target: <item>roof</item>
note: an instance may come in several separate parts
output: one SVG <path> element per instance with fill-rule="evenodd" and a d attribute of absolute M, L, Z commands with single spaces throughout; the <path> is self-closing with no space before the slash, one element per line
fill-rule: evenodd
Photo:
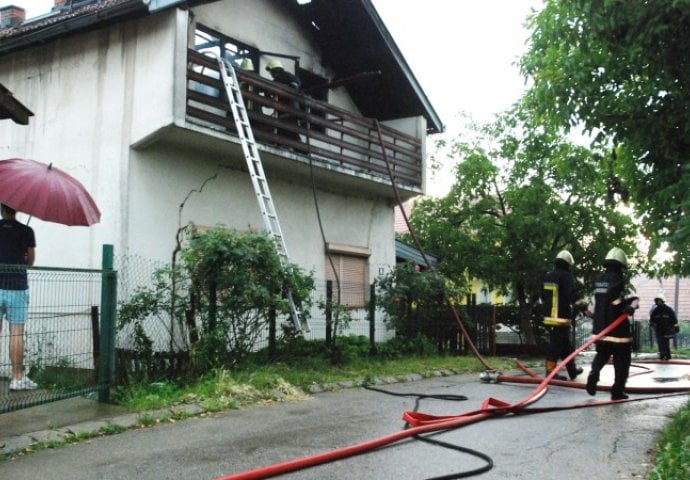
<path fill-rule="evenodd" d="M 321 50 L 323 63 L 335 72 L 335 80 L 354 77 L 362 80 L 347 82 L 344 86 L 363 115 L 383 121 L 420 115 L 426 117 L 428 133 L 438 133 L 444 131 L 441 121 L 370 0 L 339 0 L 336 9 L 332 0 L 315 0 L 302 4 L 292 0 L 288 4 L 291 11 Z M 73 0 L 73 7 L 62 9 L 26 22 L 19 26 L 0 30 L 0 54 L 31 47 L 71 34 L 177 7 L 190 7 L 222 0 L 99 0 L 90 2 Z M 361 75 L 376 71 L 377 75 Z"/>
<path fill-rule="evenodd" d="M 369 77 L 362 81 L 346 84 L 348 92 L 365 116 L 386 120 L 414 116 L 422 114 L 427 120 L 427 127 L 430 133 L 438 133 L 444 131 L 441 121 L 375 8 L 370 0 L 340 0 L 336 9 L 332 0 L 313 0 L 302 5 L 295 2 L 290 4 L 305 28 L 310 31 L 316 43 L 321 47 L 323 63 L 333 69 L 339 78 L 346 78 L 366 72 L 381 71 L 378 77 Z"/>
<path fill-rule="evenodd" d="M 416 248 L 408 245 L 399 240 L 395 240 L 396 258 L 406 261 L 412 261 L 416 264 L 426 267 L 427 263 L 424 259 L 424 257 L 420 251 Z M 433 268 L 437 267 L 438 263 L 438 258 L 425 252 L 423 252 L 431 265 L 429 265 Z"/>
<path fill-rule="evenodd" d="M 18 100 L 14 96 L 11 91 L 7 89 L 4 85 L 0 84 L 0 119 L 12 119 L 16 124 L 27 125 L 29 122 L 29 117 L 34 115 L 31 111 Z"/>

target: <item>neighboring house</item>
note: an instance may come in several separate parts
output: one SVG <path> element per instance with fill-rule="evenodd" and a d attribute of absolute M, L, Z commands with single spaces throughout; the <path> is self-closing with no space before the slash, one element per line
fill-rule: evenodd
<path fill-rule="evenodd" d="M 72 0 L 56 0 L 52 12 L 32 20 L 23 18 L 23 10 L 12 6 L 11 26 L 0 30 L 0 81 L 23 99 L 36 115 L 28 127 L 0 130 L 2 156 L 30 158 L 59 166 L 82 182 L 94 197 L 102 213 L 101 223 L 91 227 L 67 227 L 31 220 L 37 236 L 37 265 L 100 268 L 102 244 L 114 244 L 116 255 L 134 255 L 162 262 L 171 261 L 178 230 L 189 225 L 263 230 L 263 223 L 214 57 L 220 55 L 238 67 L 246 59 L 252 60 L 254 71 L 237 71 L 244 88 L 248 111 L 291 260 L 321 279 L 334 277 L 326 254 L 332 255 L 342 280 L 366 284 L 381 271 L 395 265 L 394 194 L 385 161 L 390 162 L 400 196 L 405 200 L 425 193 L 425 137 L 442 130 L 441 122 L 373 6 L 370 0 L 215 0 Z M 270 81 L 264 66 L 276 58 L 302 79 L 302 95 Z M 283 129 L 300 135 L 299 141 L 278 134 Z M 299 101 L 300 109 L 289 107 L 285 99 Z M 287 121 L 278 111 L 292 115 Z"/>
<path fill-rule="evenodd" d="M 631 294 L 636 295 L 640 297 L 640 308 L 635 316 L 639 320 L 648 320 L 651 308 L 654 303 L 654 298 L 659 292 L 663 292 L 665 296 L 667 304 L 674 310 L 679 321 L 690 320 L 690 279 L 677 277 L 661 279 L 642 276 L 636 276 L 631 281 L 634 290 Z"/>
<path fill-rule="evenodd" d="M 505 303 L 504 296 L 488 289 L 482 281 L 474 279 L 470 283 L 470 293 L 467 298 L 467 302 L 471 304 L 486 304 L 501 305 Z M 405 234 L 409 233 L 409 229 L 405 220 L 405 216 L 409 219 L 416 202 L 420 198 L 413 198 L 403 203 L 401 208 L 395 206 L 395 232 L 399 234 Z M 421 255 L 416 248 L 411 247 L 400 242 L 397 242 L 398 260 L 411 260 L 416 261 L 420 266 L 424 263 Z M 435 267 L 440 260 L 433 256 L 432 266 Z"/>

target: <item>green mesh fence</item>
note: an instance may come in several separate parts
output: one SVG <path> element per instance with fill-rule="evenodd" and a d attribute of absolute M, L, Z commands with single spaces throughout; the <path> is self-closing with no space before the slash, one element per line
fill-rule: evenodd
<path fill-rule="evenodd" d="M 85 270 L 46 268 L 28 268 L 29 297 L 28 318 L 23 330 L 24 350 L 23 362 L 25 374 L 37 384 L 37 388 L 28 390 L 11 390 L 12 366 L 10 355 L 10 345 L 18 335 L 19 329 L 9 324 L 4 311 L 0 325 L 0 413 L 11 411 L 65 398 L 83 395 L 95 395 L 109 385 L 109 378 L 99 383 L 99 367 L 102 288 L 103 272 L 99 270 Z"/>

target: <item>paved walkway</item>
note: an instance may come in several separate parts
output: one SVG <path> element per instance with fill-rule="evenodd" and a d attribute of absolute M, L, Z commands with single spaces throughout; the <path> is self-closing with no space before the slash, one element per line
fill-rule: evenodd
<path fill-rule="evenodd" d="M 144 415 L 149 419 L 167 419 L 174 415 L 182 413 L 188 416 L 195 416 L 203 413 L 203 407 L 194 404 L 140 414 L 130 413 L 118 406 L 105 404 L 84 398 L 72 398 L 22 410 L 0 414 L 0 455 L 21 452 L 36 442 L 63 442 L 66 437 L 82 434 L 93 434 L 103 430 L 128 429 L 141 424 L 141 420 Z M 423 379 L 421 375 L 414 375 L 378 379 L 378 384 L 390 384 Z M 336 385 L 316 386 L 311 393 L 340 388 L 357 387 L 355 383 L 346 382 Z M 655 381 L 665 385 L 669 385 L 669 379 L 659 379 L 659 374 L 646 376 L 651 381 Z M 591 355 L 586 354 L 577 361 L 584 366 L 589 362 Z M 454 375 L 457 372 L 438 372 L 439 377 Z M 608 394 L 603 392 L 598 395 L 597 400 L 603 400 Z M 653 358 L 655 356 L 647 355 L 638 358 Z M 602 375 L 602 383 L 607 382 L 606 378 Z M 635 381 L 633 373 L 630 381 Z M 542 372 L 541 367 L 535 371 Z"/>

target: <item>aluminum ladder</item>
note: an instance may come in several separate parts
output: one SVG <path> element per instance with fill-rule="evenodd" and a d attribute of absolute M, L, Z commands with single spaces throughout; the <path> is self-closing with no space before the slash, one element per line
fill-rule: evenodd
<path fill-rule="evenodd" d="M 287 248 L 264 171 L 248 116 L 238 79 L 233 65 L 222 58 L 218 58 L 219 68 L 233 116 L 261 213 L 265 228 L 275 243 L 282 264 L 287 267 L 289 260 Z M 292 291 L 288 290 L 286 293 L 296 330 L 309 332 L 310 328 L 306 319 L 299 310 L 293 296 Z"/>

